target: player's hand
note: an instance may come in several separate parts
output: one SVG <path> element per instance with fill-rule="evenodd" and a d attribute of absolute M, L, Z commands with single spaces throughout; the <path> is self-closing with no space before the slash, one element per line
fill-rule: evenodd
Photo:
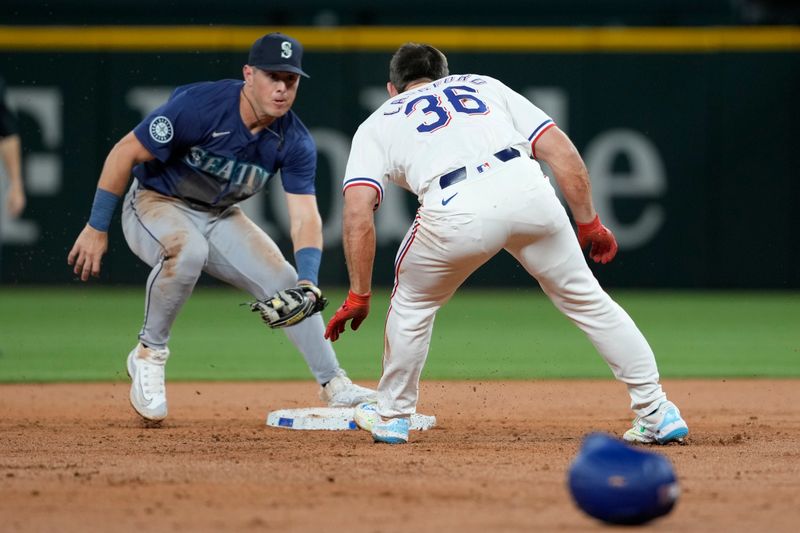
<path fill-rule="evenodd" d="M 309 280 L 298 280 L 297 286 L 312 295 L 315 301 L 324 301 L 324 305 L 318 310 L 321 311 L 327 304 L 327 299 L 323 295 L 322 290 Z"/>
<path fill-rule="evenodd" d="M 362 295 L 349 291 L 348 295 L 345 301 L 330 320 L 325 331 L 324 337 L 335 342 L 344 331 L 347 321 L 352 319 L 351 326 L 352 330 L 356 331 L 369 313 L 370 299 L 371 293 Z"/>
<path fill-rule="evenodd" d="M 600 222 L 599 215 L 596 215 L 594 219 L 590 222 L 585 224 L 577 223 L 578 239 L 581 249 L 584 249 L 591 245 L 589 252 L 589 257 L 599 263 L 605 264 L 611 261 L 615 256 L 618 250 L 618 245 L 613 233 Z"/>
<path fill-rule="evenodd" d="M 98 277 L 100 273 L 101 264 L 101 260 L 107 249 L 108 245 L 108 234 L 92 227 L 87 224 L 79 235 L 68 255 L 68 264 L 75 267 L 73 269 L 74 274 L 79 275 L 82 281 L 87 281 L 90 275 Z"/>

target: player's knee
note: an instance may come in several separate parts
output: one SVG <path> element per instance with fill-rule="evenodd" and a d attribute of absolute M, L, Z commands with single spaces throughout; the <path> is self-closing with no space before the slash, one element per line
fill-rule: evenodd
<path fill-rule="evenodd" d="M 205 240 L 187 240 L 179 243 L 176 241 L 165 246 L 163 261 L 164 268 L 167 275 L 171 274 L 175 277 L 185 277 L 191 279 L 196 279 L 202 271 L 207 261 L 209 252 L 208 245 Z"/>
<path fill-rule="evenodd" d="M 624 313 L 616 303 L 603 291 L 597 291 L 583 293 L 573 294 L 563 300 L 560 306 L 563 312 L 572 318 L 581 317 L 581 321 L 589 321 L 597 326 L 601 326 L 605 329 L 617 327 Z"/>

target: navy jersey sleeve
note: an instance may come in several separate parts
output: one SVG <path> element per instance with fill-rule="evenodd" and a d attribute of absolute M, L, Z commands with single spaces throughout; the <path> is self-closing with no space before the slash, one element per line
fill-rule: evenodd
<path fill-rule="evenodd" d="M 281 168 L 281 178 L 284 190 L 289 193 L 296 194 L 315 194 L 315 183 L 317 156 L 316 146 L 310 135 L 304 135 L 301 140 L 293 145 Z"/>
<path fill-rule="evenodd" d="M 156 109 L 138 125 L 133 130 L 137 138 L 154 157 L 162 162 L 166 162 L 174 152 L 187 148 L 197 143 L 204 133 L 204 128 L 201 123 L 203 114 L 193 110 L 193 100 L 190 92 L 182 91 L 178 88 L 173 94 L 168 101 Z"/>

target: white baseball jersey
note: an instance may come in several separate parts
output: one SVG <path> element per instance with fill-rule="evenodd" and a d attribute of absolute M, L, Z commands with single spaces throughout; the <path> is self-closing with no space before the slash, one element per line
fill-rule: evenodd
<path fill-rule="evenodd" d="M 536 141 L 554 123 L 550 117 L 526 99 L 496 79 L 484 75 L 465 74 L 449 76 L 403 93 L 388 100 L 360 126 L 355 134 L 346 170 L 343 186 L 368 185 L 378 190 L 378 206 L 382 200 L 386 183 L 390 181 L 416 194 L 421 201 L 433 179 L 476 159 L 509 147 L 515 147 L 530 156 Z"/>
<path fill-rule="evenodd" d="M 503 249 L 512 255 L 540 285 L 556 306 L 585 332 L 620 381 L 627 383 L 633 410 L 645 416 L 666 399 L 658 380 L 658 371 L 651 348 L 628 315 L 602 289 L 587 265 L 565 210 L 537 162 L 529 158 L 539 137 L 554 123 L 544 112 L 497 80 L 483 75 L 452 75 L 390 98 L 358 128 L 353 143 L 342 187 L 371 186 L 378 192 L 378 207 L 388 180 L 418 195 L 421 207 L 399 248 L 394 263 L 395 281 L 385 325 L 383 372 L 378 387 L 377 413 L 386 418 L 409 416 L 416 411 L 420 376 L 430 348 L 435 314 L 473 272 Z"/>

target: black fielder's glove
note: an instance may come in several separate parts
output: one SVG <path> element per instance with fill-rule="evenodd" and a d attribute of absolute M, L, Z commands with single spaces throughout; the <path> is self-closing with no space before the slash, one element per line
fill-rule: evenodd
<path fill-rule="evenodd" d="M 309 283 L 279 291 L 271 297 L 263 300 L 258 300 L 249 303 L 251 311 L 260 313 L 263 322 L 270 328 L 283 328 L 295 325 L 316 313 L 323 310 L 328 304 L 328 300 L 324 298 L 320 289 Z"/>

